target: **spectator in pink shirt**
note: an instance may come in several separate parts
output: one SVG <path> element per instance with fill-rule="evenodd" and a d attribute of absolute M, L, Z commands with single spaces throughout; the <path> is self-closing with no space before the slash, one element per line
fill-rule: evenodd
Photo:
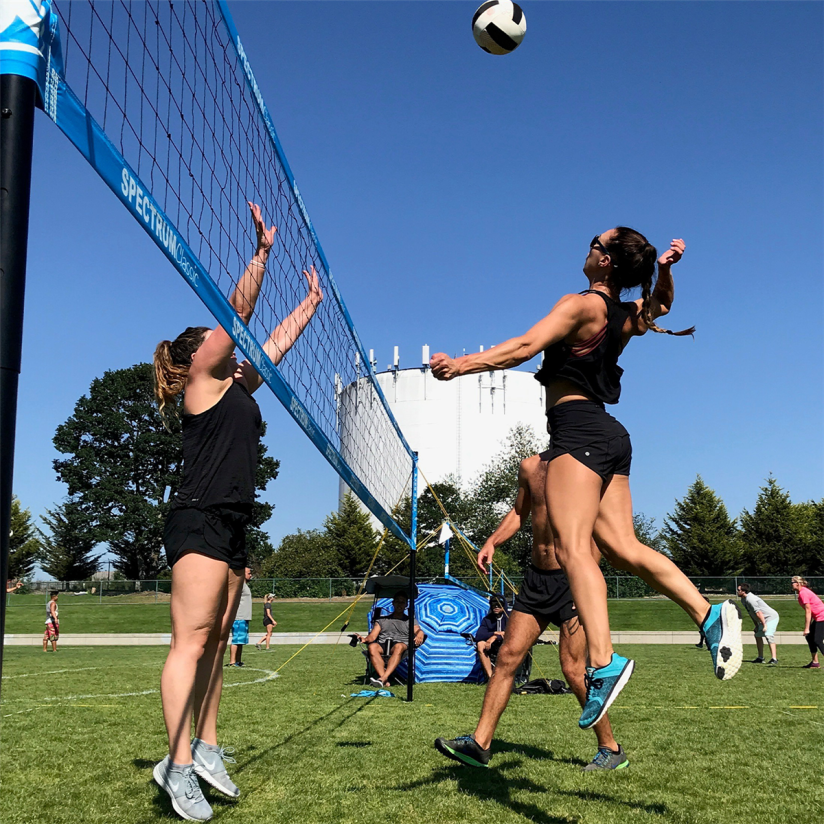
<path fill-rule="evenodd" d="M 803 668 L 820 668 L 818 657 L 819 652 L 824 653 L 824 602 L 808 588 L 808 582 L 801 576 L 793 576 L 792 581 L 792 588 L 798 595 L 798 603 L 805 609 L 805 627 L 803 631 L 813 660 Z"/>

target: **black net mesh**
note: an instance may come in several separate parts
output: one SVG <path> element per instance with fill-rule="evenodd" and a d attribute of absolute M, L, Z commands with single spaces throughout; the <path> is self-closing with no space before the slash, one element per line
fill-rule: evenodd
<path fill-rule="evenodd" d="M 355 335 L 349 326 L 284 169 L 253 96 L 217 3 L 202 0 L 167 2 L 61 2 L 55 5 L 60 21 L 66 81 L 148 189 L 224 295 L 230 295 L 255 248 L 255 236 L 246 201 L 260 203 L 266 223 L 278 228 L 260 296 L 249 328 L 260 345 L 308 293 L 303 270 L 315 265 L 326 297 L 306 330 L 278 366 L 282 376 L 325 434 L 384 510 L 390 514 L 407 486 L 413 463 L 357 350 Z"/>

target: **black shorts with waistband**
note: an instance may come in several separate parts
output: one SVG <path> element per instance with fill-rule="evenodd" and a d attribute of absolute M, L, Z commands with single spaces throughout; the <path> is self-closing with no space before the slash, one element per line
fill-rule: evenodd
<path fill-rule="evenodd" d="M 549 461 L 567 453 L 595 472 L 605 481 L 615 474 L 628 476 L 630 472 L 632 448 L 628 431 L 599 404 L 589 400 L 576 400 L 558 404 L 550 408 L 547 413 L 549 431 L 551 436 Z"/>
<path fill-rule="evenodd" d="M 549 622 L 560 628 L 562 624 L 569 620 L 577 614 L 566 574 L 561 570 L 542 571 L 531 563 L 526 571 L 523 582 L 515 599 L 513 611 L 524 613 Z"/>
<path fill-rule="evenodd" d="M 171 510 L 165 525 L 163 538 L 167 561 L 170 567 L 185 553 L 191 551 L 226 562 L 232 570 L 244 569 L 247 565 L 246 528 L 251 519 L 248 510 L 226 506 L 201 509 L 183 507 Z"/>

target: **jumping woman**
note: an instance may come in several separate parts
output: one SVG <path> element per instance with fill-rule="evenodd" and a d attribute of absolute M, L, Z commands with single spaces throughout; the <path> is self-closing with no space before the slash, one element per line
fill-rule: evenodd
<path fill-rule="evenodd" d="M 611 645 L 605 581 L 591 552 L 589 536 L 593 536 L 601 552 L 615 568 L 629 570 L 682 607 L 706 636 L 716 676 L 723 681 L 733 677 L 742 663 L 741 622 L 737 607 L 731 600 L 711 606 L 669 558 L 636 541 L 629 484 L 631 445 L 627 430 L 603 408 L 619 401 L 621 374 L 618 358 L 630 339 L 650 331 L 679 335 L 692 334 L 692 329 L 676 333 L 659 328 L 654 321 L 669 312 L 674 294 L 671 266 L 680 260 L 686 247 L 681 239 L 673 240 L 669 249 L 658 259 L 658 280 L 653 290 L 657 250 L 639 233 L 626 227 L 616 227 L 592 238 L 583 269 L 590 287 L 579 294 L 564 295 L 547 316 L 521 336 L 506 341 L 486 351 L 453 359 L 440 352 L 431 358 L 433 375 L 445 381 L 460 375 L 511 368 L 527 361 L 544 349 L 544 363 L 536 377 L 546 388 L 548 425 L 551 441 L 546 493 L 557 559 L 566 573 L 588 641 L 587 698 L 578 726 L 586 730 L 598 722 L 633 673 L 634 662 L 615 653 Z M 642 298 L 621 303 L 622 293 L 640 285 Z"/>
<path fill-rule="evenodd" d="M 188 328 L 174 341 L 161 341 L 154 354 L 155 390 L 162 416 L 174 412 L 176 397 L 182 393 L 183 479 L 172 503 L 164 534 L 165 553 L 172 570 L 172 641 L 161 679 L 161 696 L 170 752 L 154 769 L 154 780 L 169 793 L 175 811 L 187 820 L 207 821 L 213 813 L 198 784 L 197 775 L 225 794 L 236 799 L 240 792 L 225 772 L 224 761 L 232 761 L 217 743 L 216 725 L 222 686 L 222 661 L 241 592 L 247 560 L 245 533 L 255 496 L 255 479 L 262 422 L 260 409 L 251 396 L 263 383 L 250 361 L 236 362 L 235 344 L 227 332 L 221 326 Z M 257 249 L 229 300 L 243 322 L 251 320 L 277 229 L 264 227 L 259 206 L 249 203 L 257 237 Z M 305 271 L 309 292 L 297 308 L 272 332 L 263 349 L 276 366 L 307 326 L 323 298 L 315 268 Z M 193 718 L 196 738 L 190 740 Z"/>

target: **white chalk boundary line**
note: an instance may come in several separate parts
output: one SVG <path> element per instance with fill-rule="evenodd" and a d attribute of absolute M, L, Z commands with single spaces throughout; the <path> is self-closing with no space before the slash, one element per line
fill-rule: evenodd
<path fill-rule="evenodd" d="M 145 696 L 159 693 L 160 689 L 150 689 L 148 690 L 119 693 L 97 694 L 88 694 L 42 698 L 41 701 L 52 702 L 40 706 L 3 715 L 4 718 L 19 714 L 30 712 L 40 708 L 61 706 L 65 703 L 79 700 L 103 698 L 124 698 Z M 246 667 L 248 671 L 264 673 L 264 676 L 253 680 L 233 683 L 223 685 L 223 689 L 264 683 L 280 677 L 276 671 L 256 668 Z M 95 668 L 83 668 L 87 669 L 97 669 Z"/>
<path fill-rule="evenodd" d="M 38 677 L 46 675 L 95 670 L 110 669 L 122 669 L 147 666 L 156 666 L 156 662 L 144 662 L 132 664 L 99 666 L 76 668 L 72 668 L 36 673 L 9 675 L 2 676 L 2 680 L 33 677 Z"/>

